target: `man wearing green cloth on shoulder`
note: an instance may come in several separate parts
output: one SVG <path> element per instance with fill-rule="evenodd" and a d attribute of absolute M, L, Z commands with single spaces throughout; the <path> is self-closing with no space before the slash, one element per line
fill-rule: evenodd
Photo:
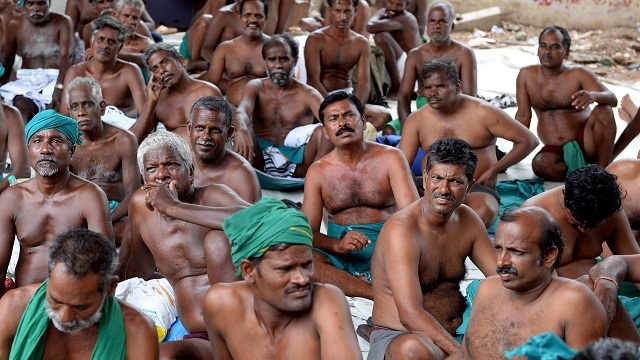
<path fill-rule="evenodd" d="M 113 296 L 118 280 L 115 274 L 117 263 L 117 252 L 114 244 L 102 235 L 86 229 L 71 229 L 59 235 L 54 241 L 49 251 L 49 277 L 41 284 L 33 284 L 8 292 L 0 301 L 0 359 L 22 360 L 27 359 L 158 359 L 157 335 L 153 323 L 149 318 Z"/>
<path fill-rule="evenodd" d="M 259 202 L 228 217 L 222 226 L 231 246 L 231 257 L 236 270 L 245 280 L 232 283 L 218 283 L 211 286 L 204 298 L 204 318 L 215 359 L 362 359 L 361 354 L 350 317 L 349 308 L 343 293 L 334 286 L 326 284 L 315 284 L 309 279 L 313 276 L 314 265 L 311 247 L 312 231 L 306 218 L 301 212 L 286 207 L 283 202 L 272 197 L 264 197 Z"/>

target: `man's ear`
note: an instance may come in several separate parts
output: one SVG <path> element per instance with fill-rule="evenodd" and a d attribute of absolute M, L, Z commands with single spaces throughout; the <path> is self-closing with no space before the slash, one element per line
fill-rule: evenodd
<path fill-rule="evenodd" d="M 465 194 L 465 196 L 467 196 L 473 188 L 475 186 L 476 182 L 476 180 L 474 179 L 472 179 L 467 188 L 467 190 Z"/>
<path fill-rule="evenodd" d="M 113 277 L 109 282 L 106 287 L 105 291 L 107 296 L 111 296 L 115 294 L 115 291 L 119 281 L 119 277 L 117 276 L 113 276 Z"/>
<path fill-rule="evenodd" d="M 103 117 L 106 111 L 106 107 L 107 105 L 105 101 L 104 100 L 100 102 L 99 106 L 101 113 L 101 114 Z"/>
<path fill-rule="evenodd" d="M 552 269 L 555 262 L 558 255 L 558 248 L 554 246 L 545 254 L 543 258 L 544 260 L 544 266 Z"/>
<path fill-rule="evenodd" d="M 233 135 L 235 131 L 235 128 L 233 126 L 229 126 L 227 130 L 227 134 L 226 135 L 227 137 L 225 142 L 228 142 L 230 138 L 232 138 Z"/>
<path fill-rule="evenodd" d="M 243 259 L 240 264 L 241 275 L 247 283 L 251 284 L 255 282 L 255 278 L 256 266 L 253 262 L 247 259 Z"/>

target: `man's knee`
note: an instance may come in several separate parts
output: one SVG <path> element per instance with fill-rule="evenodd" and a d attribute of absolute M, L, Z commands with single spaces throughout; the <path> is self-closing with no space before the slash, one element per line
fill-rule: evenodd
<path fill-rule="evenodd" d="M 379 46 L 382 44 L 388 44 L 391 37 L 390 36 L 387 32 L 379 32 L 374 34 L 374 39 L 375 43 Z"/>
<path fill-rule="evenodd" d="M 385 360 L 408 359 L 422 359 L 426 360 L 431 359 L 439 359 L 444 358 L 444 353 L 431 340 L 427 341 L 423 340 L 412 334 L 405 334 L 397 337 L 390 342 L 385 352 Z"/>
<path fill-rule="evenodd" d="M 487 193 L 476 192 L 468 195 L 465 199 L 464 203 L 472 209 L 478 215 L 485 225 L 485 227 L 489 227 L 493 223 L 497 217 L 499 210 L 499 203 L 494 196 Z"/>
<path fill-rule="evenodd" d="M 33 100 L 23 96 L 18 95 L 13 100 L 13 104 L 20 112 L 22 116 L 23 120 L 25 124 L 33 118 L 39 111 L 38 107 Z"/>
<path fill-rule="evenodd" d="M 608 125 L 611 124 L 615 125 L 614 115 L 612 107 L 608 105 L 596 105 L 593 109 L 589 118 L 594 120 L 594 121 L 603 123 Z"/>
<path fill-rule="evenodd" d="M 563 181 L 566 176 L 567 168 L 566 164 L 562 160 L 559 155 L 552 153 L 545 153 L 547 152 L 537 154 L 532 161 L 532 169 L 535 175 L 546 180 L 553 181 Z"/>

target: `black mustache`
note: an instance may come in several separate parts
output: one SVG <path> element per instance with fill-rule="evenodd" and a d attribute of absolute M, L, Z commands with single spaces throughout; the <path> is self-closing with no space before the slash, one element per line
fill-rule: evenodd
<path fill-rule="evenodd" d="M 431 196 L 432 198 L 436 198 L 439 197 L 444 198 L 448 200 L 455 200 L 455 197 L 452 195 L 442 194 L 438 192 L 433 192 Z"/>
<path fill-rule="evenodd" d="M 287 294 L 291 294 L 292 293 L 301 291 L 310 290 L 311 288 L 311 283 L 306 284 L 308 285 L 301 286 L 297 285 L 289 287 L 286 291 Z"/>
<path fill-rule="evenodd" d="M 502 267 L 498 267 L 496 268 L 496 272 L 499 274 L 506 274 L 517 275 L 517 270 L 514 268 L 510 266 L 506 266 Z"/>
<path fill-rule="evenodd" d="M 161 75 L 161 81 L 163 81 L 169 76 L 174 75 L 174 73 L 170 72 L 166 72 Z"/>
<path fill-rule="evenodd" d="M 355 132 L 355 129 L 352 128 L 346 125 L 345 125 L 338 130 L 335 135 L 338 136 L 339 136 L 346 132 Z"/>

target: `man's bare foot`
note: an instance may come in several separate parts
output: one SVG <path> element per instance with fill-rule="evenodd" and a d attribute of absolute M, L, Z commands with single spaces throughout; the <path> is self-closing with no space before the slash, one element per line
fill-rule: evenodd
<path fill-rule="evenodd" d="M 622 97 L 620 104 L 620 108 L 618 109 L 618 113 L 621 119 L 627 123 L 630 123 L 633 118 L 636 114 L 638 110 L 638 106 L 631 100 L 629 95 L 627 94 Z"/>

